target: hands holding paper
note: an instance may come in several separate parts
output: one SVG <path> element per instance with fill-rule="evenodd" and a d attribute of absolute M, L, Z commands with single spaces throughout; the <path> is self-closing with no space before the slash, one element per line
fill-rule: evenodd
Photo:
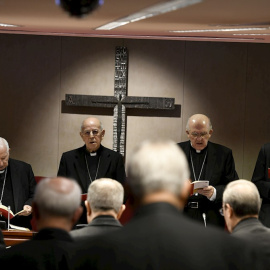
<path fill-rule="evenodd" d="M 203 188 L 197 189 L 197 193 L 198 193 L 205 196 L 209 199 L 211 198 L 214 193 L 214 187 L 210 185 L 208 186 Z"/>
<path fill-rule="evenodd" d="M 25 216 L 29 216 L 32 212 L 32 207 L 28 205 L 24 205 L 23 210 L 18 213 L 18 215 Z"/>

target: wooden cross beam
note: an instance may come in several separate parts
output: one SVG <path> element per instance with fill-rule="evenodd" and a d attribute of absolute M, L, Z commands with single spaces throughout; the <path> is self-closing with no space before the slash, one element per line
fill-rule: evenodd
<path fill-rule="evenodd" d="M 128 65 L 128 53 L 126 47 L 116 47 L 115 60 L 115 73 L 114 92 L 114 96 L 85 95 L 80 95 L 66 94 L 65 101 L 66 106 L 86 107 L 99 108 L 108 108 L 113 109 L 113 150 L 118 152 L 125 156 L 126 128 L 126 109 L 133 109 L 162 110 L 175 110 L 174 98 L 150 97 L 127 96 L 127 87 Z"/>

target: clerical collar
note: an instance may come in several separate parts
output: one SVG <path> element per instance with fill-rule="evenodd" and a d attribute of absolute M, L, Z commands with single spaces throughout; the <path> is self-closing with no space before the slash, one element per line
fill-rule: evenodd
<path fill-rule="evenodd" d="M 98 150 L 94 152 L 89 152 L 86 147 L 85 145 L 85 152 L 86 154 L 92 156 L 90 157 L 94 156 L 92 157 L 97 156 L 99 156 L 101 151 L 101 145 Z"/>
<path fill-rule="evenodd" d="M 3 174 L 5 172 L 5 168 L 4 170 L 0 171 L 0 174 Z"/>
<path fill-rule="evenodd" d="M 192 151 L 197 153 L 198 154 L 205 153 L 206 149 L 207 149 L 208 145 L 203 149 L 202 150 L 198 150 L 194 148 L 191 144 L 192 143 L 190 143 Z"/>

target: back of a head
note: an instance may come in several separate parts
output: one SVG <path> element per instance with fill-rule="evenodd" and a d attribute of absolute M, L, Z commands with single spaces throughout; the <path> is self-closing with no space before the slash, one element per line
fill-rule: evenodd
<path fill-rule="evenodd" d="M 33 201 L 36 205 L 38 207 L 39 213 L 43 218 L 51 216 L 54 217 L 63 217 L 70 218 L 78 208 L 81 203 L 81 189 L 79 185 L 75 181 L 71 180 L 61 177 L 55 178 L 47 178 L 42 180 L 37 184 Z"/>
<path fill-rule="evenodd" d="M 114 210 L 117 214 L 120 209 L 123 203 L 124 197 L 124 190 L 122 185 L 117 181 L 112 179 L 106 178 L 102 178 L 96 180 L 92 182 L 88 189 L 88 195 L 87 199 L 91 207 L 92 211 L 96 212 L 103 211 Z"/>
<path fill-rule="evenodd" d="M 184 183 L 189 177 L 189 172 L 188 165 L 185 154 L 175 142 L 171 141 L 145 141 L 136 148 L 131 157 L 128 166 L 128 183 L 132 193 L 138 198 L 140 198 L 151 193 L 162 191 L 168 191 L 177 196 L 181 193 L 181 190 Z"/>
<path fill-rule="evenodd" d="M 250 181 L 241 179 L 239 180 L 233 181 L 231 182 L 227 185 L 223 194 L 223 203 L 226 204 L 226 203 L 230 205 L 233 209 L 236 216 L 240 218 L 241 217 L 252 215 L 258 215 L 260 207 L 260 196 L 257 187 Z"/>

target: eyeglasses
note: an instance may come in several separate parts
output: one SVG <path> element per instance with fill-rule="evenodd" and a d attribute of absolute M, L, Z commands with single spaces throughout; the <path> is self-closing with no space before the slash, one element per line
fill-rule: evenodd
<path fill-rule="evenodd" d="M 194 139 L 199 138 L 203 138 L 207 136 L 208 134 L 208 132 L 199 133 L 193 132 L 194 133 L 190 133 L 191 137 L 196 138 Z"/>
<path fill-rule="evenodd" d="M 92 133 L 92 136 L 98 136 L 100 133 L 100 131 L 96 129 L 92 130 L 89 131 L 89 130 L 82 132 L 83 134 L 83 136 L 88 137 L 90 137 Z"/>
<path fill-rule="evenodd" d="M 220 208 L 219 211 L 220 215 L 223 216 L 224 216 L 223 208 Z"/>

